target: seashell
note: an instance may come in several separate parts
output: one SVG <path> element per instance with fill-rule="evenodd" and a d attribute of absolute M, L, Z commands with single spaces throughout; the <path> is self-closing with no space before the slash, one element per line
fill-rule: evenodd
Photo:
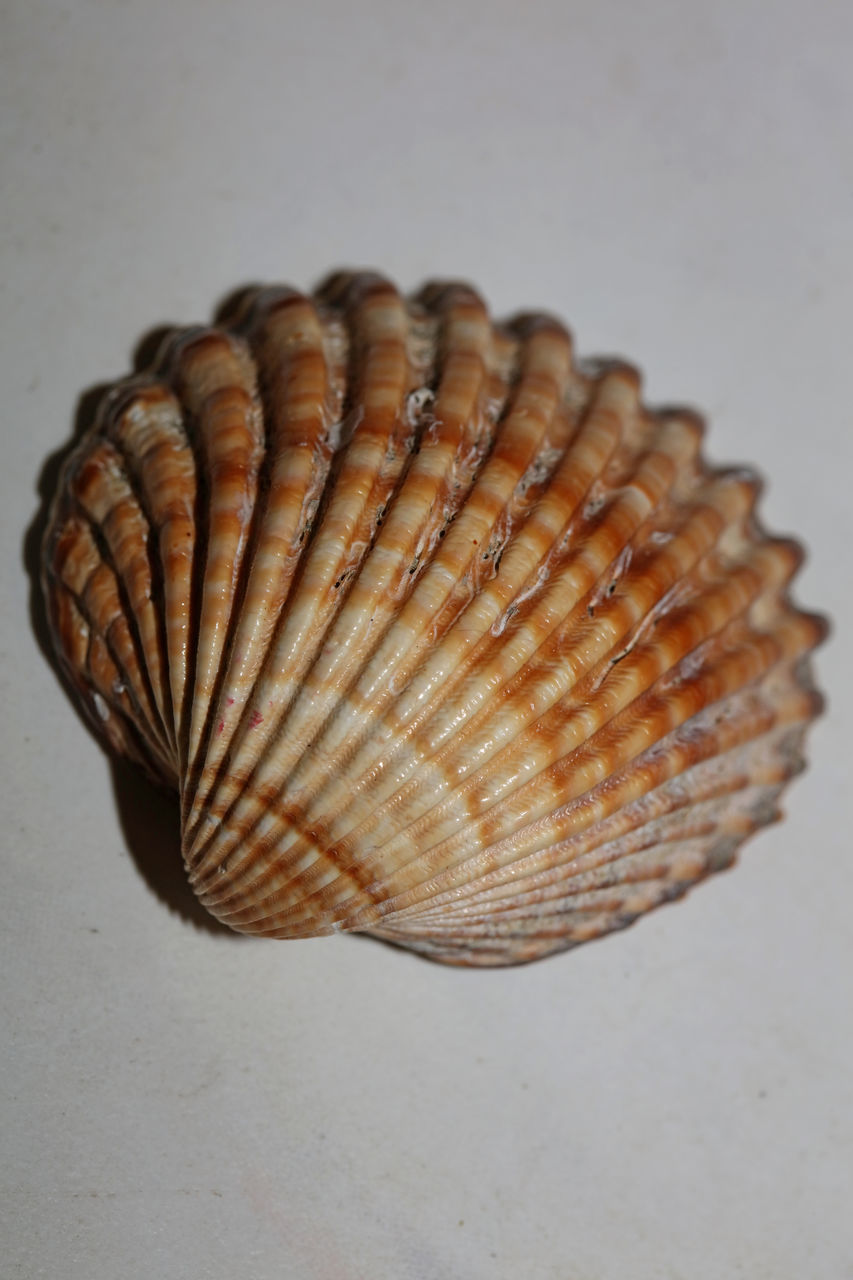
<path fill-rule="evenodd" d="M 700 458 L 701 424 L 692 414 L 644 408 L 638 372 L 624 363 L 576 364 L 567 330 L 543 314 L 494 325 L 479 295 L 463 284 L 432 284 L 410 301 L 376 274 L 335 275 L 312 297 L 287 288 L 260 288 L 244 296 L 227 326 L 171 334 L 151 371 L 117 384 L 67 463 L 44 546 L 44 586 L 61 665 L 101 736 L 180 794 L 183 856 L 193 889 L 214 915 L 239 931 L 290 939 L 359 929 L 454 964 L 487 965 L 530 961 L 621 927 L 732 861 L 743 839 L 774 817 L 784 783 L 800 769 L 803 732 L 820 708 L 806 657 L 826 632 L 823 620 L 793 608 L 785 591 L 802 558 L 795 542 L 766 536 L 753 517 L 759 483 L 749 470 L 713 470 Z"/>

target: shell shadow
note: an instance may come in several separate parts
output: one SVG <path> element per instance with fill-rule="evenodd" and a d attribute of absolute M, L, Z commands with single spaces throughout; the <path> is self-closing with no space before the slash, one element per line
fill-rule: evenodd
<path fill-rule="evenodd" d="M 181 856 L 177 799 L 152 785 L 130 762 L 109 758 L 115 804 L 126 845 L 138 871 L 151 892 L 174 913 L 192 926 L 236 939 L 241 937 L 208 914 L 193 894 L 186 877 Z M 42 655 L 65 692 L 76 715 L 102 751 L 103 746 L 80 708 L 55 654 L 41 583 L 41 551 L 52 503 L 66 459 L 93 424 L 101 403 L 114 382 L 90 386 L 79 396 L 69 439 L 45 459 L 36 483 L 38 507 L 23 537 L 22 561 L 29 580 L 28 612 L 31 630 Z M 145 334 L 135 348 L 133 362 L 135 373 L 147 367 L 172 326 L 159 326 Z"/>
<path fill-rule="evenodd" d="M 127 760 L 111 759 L 111 777 L 116 808 L 126 846 L 139 873 L 149 889 L 169 910 L 197 928 L 238 941 L 247 940 L 209 914 L 193 893 L 185 874 L 181 850 L 178 795 L 169 793 L 150 782 L 140 770 Z"/>

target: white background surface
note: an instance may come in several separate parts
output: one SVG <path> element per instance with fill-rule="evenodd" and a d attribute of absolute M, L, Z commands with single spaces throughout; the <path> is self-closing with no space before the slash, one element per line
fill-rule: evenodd
<path fill-rule="evenodd" d="M 851 1056 L 853 678 L 850 665 L 853 420 L 849 390 L 853 272 L 853 9 L 848 0 L 579 3 L 225 3 L 221 0 L 12 0 L 3 7 L 0 76 L 2 159 L 2 727 L 3 1271 L 11 1276 L 141 1280 L 151 1277 L 442 1280 L 701 1280 L 853 1278 L 853 1078 Z M 771 481 L 761 509 L 770 528 L 798 533 L 812 550 L 797 598 L 832 614 L 836 631 L 818 660 L 830 710 L 811 737 L 811 769 L 787 794 L 788 819 L 750 843 L 738 868 L 623 934 L 522 971 L 450 971 L 357 937 L 289 944 L 242 940 L 204 926 L 182 884 L 169 805 L 110 766 L 78 720 L 40 649 L 28 612 L 42 464 L 69 437 L 82 393 L 128 370 L 136 342 L 156 324 L 206 320 L 227 290 L 258 278 L 309 286 L 336 265 L 377 265 L 408 289 L 432 275 L 472 278 L 499 314 L 541 306 L 569 319 L 581 353 L 621 352 L 645 367 L 649 400 L 692 402 L 710 415 L 713 458 L 756 461 Z"/>

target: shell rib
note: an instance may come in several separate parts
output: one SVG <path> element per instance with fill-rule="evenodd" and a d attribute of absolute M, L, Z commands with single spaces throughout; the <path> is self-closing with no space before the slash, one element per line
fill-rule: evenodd
<path fill-rule="evenodd" d="M 641 404 L 639 374 L 626 364 L 576 365 L 567 331 L 549 316 L 529 315 L 495 326 L 479 296 L 464 284 L 431 285 L 410 301 L 378 275 L 336 275 L 312 297 L 281 287 L 248 293 L 227 328 L 185 330 L 169 337 L 152 371 L 118 384 L 67 463 L 45 544 L 45 590 L 60 659 L 85 708 L 110 745 L 180 792 L 184 859 L 194 891 L 215 915 L 239 931 L 291 938 L 361 929 L 452 963 L 483 965 L 529 961 L 623 926 L 731 861 L 746 835 L 776 817 L 781 788 L 800 767 L 803 732 L 820 707 L 805 657 L 824 635 L 824 621 L 793 608 L 785 591 L 801 560 L 796 543 L 764 535 L 753 516 L 758 484 L 748 470 L 711 470 L 700 457 L 701 425 L 690 413 L 653 413 Z"/>

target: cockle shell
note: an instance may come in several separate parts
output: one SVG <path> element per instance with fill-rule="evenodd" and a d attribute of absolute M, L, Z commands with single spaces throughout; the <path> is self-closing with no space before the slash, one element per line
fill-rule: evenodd
<path fill-rule="evenodd" d="M 776 817 L 779 792 L 801 765 L 801 738 L 820 706 L 805 657 L 825 633 L 823 621 L 794 609 L 784 592 L 802 557 L 795 543 L 765 536 L 753 517 L 758 482 L 748 470 L 711 470 L 700 457 L 701 424 L 688 412 L 652 412 L 641 403 L 639 374 L 625 363 L 575 364 L 567 330 L 542 314 L 493 325 L 479 296 L 464 284 L 433 284 L 409 301 L 376 274 L 336 275 L 312 297 L 281 286 L 248 293 L 226 327 L 183 330 L 168 338 L 152 371 L 117 384 L 67 463 L 45 542 L 44 580 L 51 622 L 63 668 L 108 743 L 180 792 L 183 854 L 192 887 L 213 914 L 239 931 L 291 938 L 361 929 L 449 962 L 483 965 L 528 961 L 623 926 L 731 861 L 746 835 Z"/>

